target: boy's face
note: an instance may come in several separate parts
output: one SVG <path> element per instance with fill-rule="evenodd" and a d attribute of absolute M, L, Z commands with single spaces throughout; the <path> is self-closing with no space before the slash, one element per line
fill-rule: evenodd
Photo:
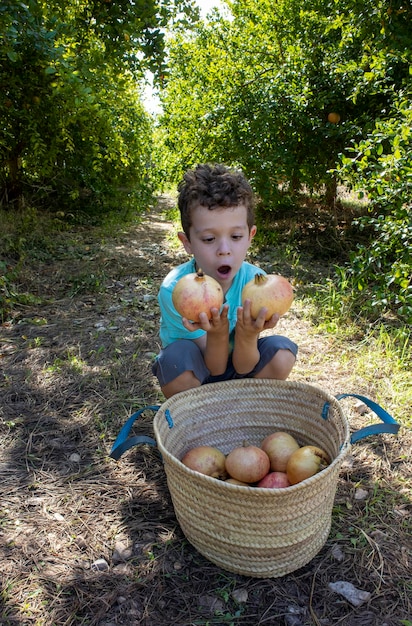
<path fill-rule="evenodd" d="M 216 279 L 222 287 L 224 293 L 226 293 L 244 260 L 252 239 L 256 232 L 256 226 L 252 226 L 250 233 L 247 222 L 247 209 L 243 204 L 232 207 L 227 207 L 210 210 L 206 207 L 198 206 L 192 210 L 192 225 L 190 229 L 190 241 L 182 231 L 178 236 L 186 251 L 194 256 L 197 267 L 202 269 L 204 273 Z"/>

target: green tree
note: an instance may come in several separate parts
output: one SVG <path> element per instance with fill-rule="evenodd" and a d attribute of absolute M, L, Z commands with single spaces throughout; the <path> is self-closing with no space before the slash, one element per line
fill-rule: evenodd
<path fill-rule="evenodd" d="M 412 128 L 412 90 L 401 92 L 395 102 L 389 118 L 376 121 L 375 126 L 365 139 L 355 144 L 348 153 L 352 156 L 342 155 L 340 174 L 352 187 L 370 198 L 369 214 L 358 220 L 360 227 L 369 229 L 372 234 L 370 243 L 359 245 L 352 255 L 343 278 L 352 285 L 352 307 L 358 313 L 367 313 L 371 316 L 378 317 L 388 311 L 395 313 L 408 324 L 412 324 Z"/>
<path fill-rule="evenodd" d="M 131 3 L 127 0 L 100 1 L 70 0 L 60 2 L 4 0 L 0 6 L 0 86 L 0 183 L 2 204 L 9 207 L 21 206 L 26 199 L 39 206 L 53 202 L 60 207 L 68 204 L 85 208 L 122 205 L 129 200 L 130 191 L 145 199 L 156 184 L 151 166 L 152 124 L 141 103 L 141 89 L 146 71 L 151 70 L 157 78 L 164 72 L 164 40 L 166 26 L 175 18 L 186 24 L 193 8 L 190 0 L 158 2 L 153 0 Z M 118 196 L 120 189 L 124 190 L 121 202 Z"/>
<path fill-rule="evenodd" d="M 229 3 L 233 19 L 215 16 L 209 24 L 200 24 L 193 34 L 178 37 L 171 43 L 169 80 L 163 97 L 165 110 L 163 122 L 168 131 L 167 144 L 170 148 L 173 171 L 179 174 L 189 164 L 199 160 L 223 160 L 242 165 L 268 208 L 283 202 L 284 192 L 295 193 L 304 188 L 311 190 L 326 190 L 326 201 L 334 201 L 337 181 L 334 170 L 340 154 L 353 139 L 362 139 L 372 127 L 376 117 L 389 110 L 394 96 L 407 79 L 409 62 L 407 52 L 411 37 L 408 29 L 410 10 L 387 0 L 362 2 L 326 0 L 310 1 L 285 0 L 275 3 L 268 0 L 234 0 Z M 329 122 L 328 113 L 339 113 L 339 124 Z"/>
<path fill-rule="evenodd" d="M 301 190 L 323 192 L 325 204 L 335 202 L 337 185 L 340 181 L 368 195 L 369 213 L 353 225 L 364 231 L 369 241 L 352 252 L 348 266 L 337 269 L 337 284 L 351 303 L 353 313 L 364 313 L 372 317 L 390 314 L 411 322 L 411 153 L 411 103 L 412 7 L 401 0 L 284 0 L 274 3 L 268 0 L 228 0 L 232 16 L 228 19 L 215 15 L 209 23 L 199 23 L 195 32 L 182 34 L 171 41 L 169 79 L 163 95 L 164 108 L 163 127 L 172 176 L 178 179 L 187 167 L 204 160 L 223 161 L 242 166 L 262 200 L 259 211 L 294 211 Z"/>

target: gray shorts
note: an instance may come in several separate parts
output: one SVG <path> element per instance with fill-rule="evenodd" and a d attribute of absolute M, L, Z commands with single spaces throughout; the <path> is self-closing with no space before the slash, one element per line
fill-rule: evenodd
<path fill-rule="evenodd" d="M 153 374 L 158 378 L 160 386 L 163 387 L 186 371 L 192 371 L 197 379 L 203 384 L 240 378 L 252 378 L 271 361 L 278 350 L 283 349 L 289 350 L 296 357 L 298 349 L 297 345 L 286 337 L 274 335 L 258 339 L 258 348 L 260 355 L 260 359 L 253 370 L 247 374 L 238 374 L 233 367 L 231 355 L 229 358 L 226 370 L 222 375 L 211 376 L 205 364 L 202 352 L 194 341 L 187 339 L 178 340 L 170 344 L 159 353 L 152 367 Z"/>

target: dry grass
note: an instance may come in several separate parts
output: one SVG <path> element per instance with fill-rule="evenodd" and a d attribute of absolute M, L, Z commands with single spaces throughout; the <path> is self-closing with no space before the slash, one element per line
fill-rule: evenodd
<path fill-rule="evenodd" d="M 148 446 L 132 449 L 117 464 L 107 456 L 118 430 L 130 414 L 143 406 L 163 401 L 149 366 L 158 349 L 156 292 L 163 275 L 183 256 L 166 242 L 170 226 L 157 213 L 138 226 L 129 228 L 102 242 L 90 232 L 76 241 L 76 258 L 65 253 L 51 265 L 40 263 L 36 274 L 27 272 L 27 286 L 49 303 L 37 308 L 20 309 L 1 330 L 1 379 L 0 534 L 2 597 L 2 626 L 128 625 L 159 626 L 225 625 L 264 626 L 333 626 L 401 626 L 412 616 L 411 561 L 411 432 L 404 427 L 398 436 L 380 435 L 355 445 L 339 480 L 330 538 L 315 559 L 305 567 L 283 578 L 259 580 L 227 573 L 207 561 L 187 543 L 176 521 L 157 449 Z M 281 321 L 280 329 L 300 344 L 300 358 L 291 378 L 317 384 L 333 393 L 353 390 L 351 361 L 340 359 L 332 338 L 317 333 L 296 311 Z M 343 579 L 372 594 L 369 602 L 356 608 L 328 588 L 328 583 Z M 152 415 L 148 411 L 136 426 L 135 433 L 152 435 Z M 344 401 L 356 429 L 369 418 L 356 415 L 350 401 Z M 376 398 L 374 383 L 358 383 L 356 391 Z M 105 558 L 107 569 L 97 570 L 94 563 Z M 358 500 L 360 487 L 368 496 Z"/>

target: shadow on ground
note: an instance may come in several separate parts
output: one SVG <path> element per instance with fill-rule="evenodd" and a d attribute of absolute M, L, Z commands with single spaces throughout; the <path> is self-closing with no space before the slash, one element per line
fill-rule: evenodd
<path fill-rule="evenodd" d="M 108 457 L 112 443 L 127 417 L 141 407 L 163 401 L 150 367 L 159 346 L 157 292 L 162 276 L 184 257 L 166 242 L 172 228 L 156 211 L 141 224 L 99 240 L 90 233 L 78 239 L 74 251 L 66 247 L 55 261 L 41 264 L 30 278 L 30 290 L 41 295 L 42 306 L 22 308 L 1 330 L 0 515 L 1 624 L 13 626 L 115 626 L 199 626 L 232 624 L 236 626 L 333 626 L 401 626 L 412 614 L 410 578 L 410 505 L 404 488 L 411 475 L 406 452 L 411 446 L 411 433 L 403 432 L 399 438 L 382 435 L 355 446 L 339 480 L 330 537 L 318 555 L 305 567 L 280 579 L 256 579 L 227 573 L 206 560 L 186 541 L 175 518 L 159 451 L 147 445 L 130 450 L 117 463 Z M 356 608 L 329 588 L 329 583 L 342 579 L 371 594 L 370 601 Z M 152 436 L 152 414 L 147 411 L 137 423 L 133 432 Z M 367 495 L 359 500 L 360 487 Z"/>

